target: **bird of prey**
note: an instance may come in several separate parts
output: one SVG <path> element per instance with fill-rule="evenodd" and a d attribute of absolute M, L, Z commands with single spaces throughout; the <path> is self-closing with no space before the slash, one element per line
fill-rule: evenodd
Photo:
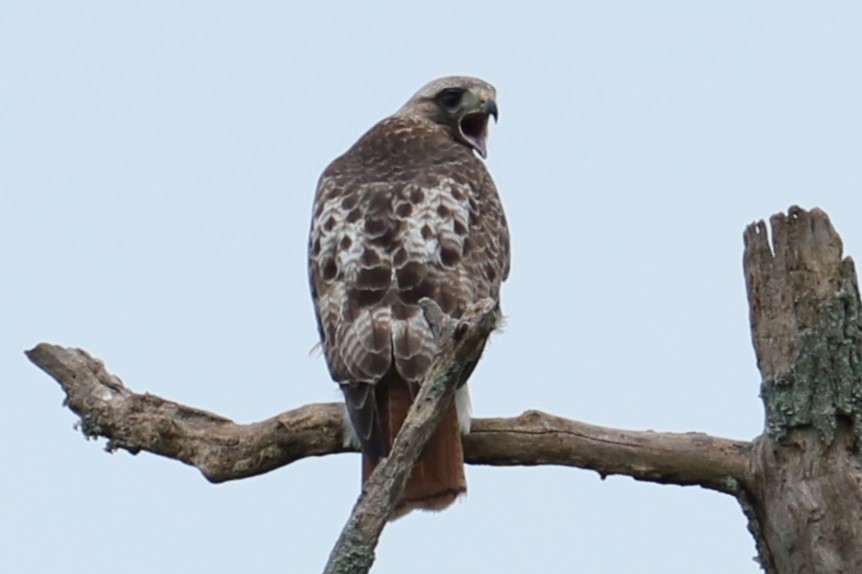
<path fill-rule="evenodd" d="M 425 85 L 396 112 L 375 125 L 323 171 L 316 191 L 309 242 L 309 276 L 319 334 L 329 372 L 343 392 L 351 428 L 347 430 L 363 452 L 363 482 L 381 458 L 386 456 L 414 397 L 436 354 L 435 337 L 418 303 L 424 296 L 434 300 L 448 317 L 459 318 L 470 304 L 487 297 L 499 305 L 501 283 L 507 278 L 510 266 L 509 233 L 501 202 L 485 163 L 489 117 L 498 118 L 494 87 L 478 78 L 458 76 L 440 78 Z M 460 433 L 469 432 L 470 405 L 466 382 L 475 364 L 466 369 L 452 403 L 413 470 L 392 517 L 400 516 L 414 509 L 441 510 L 467 491 Z"/>

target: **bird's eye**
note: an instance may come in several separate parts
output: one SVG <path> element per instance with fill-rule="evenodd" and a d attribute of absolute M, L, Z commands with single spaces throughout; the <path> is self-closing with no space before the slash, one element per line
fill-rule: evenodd
<path fill-rule="evenodd" d="M 440 92 L 437 96 L 438 103 L 443 107 L 450 110 L 457 108 L 461 102 L 463 95 L 463 90 L 459 89 L 447 89 Z"/>

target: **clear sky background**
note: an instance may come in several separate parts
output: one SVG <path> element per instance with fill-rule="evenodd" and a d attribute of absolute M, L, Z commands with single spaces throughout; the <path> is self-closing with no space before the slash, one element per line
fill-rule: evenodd
<path fill-rule="evenodd" d="M 425 82 L 449 73 L 477 75 L 497 85 L 501 116 L 491 135 L 489 165 L 505 203 L 512 231 L 513 269 L 502 296 L 509 329 L 494 338 L 471 382 L 476 416 L 514 416 L 530 408 L 606 426 L 707 433 L 749 440 L 763 429 L 758 375 L 751 346 L 741 261 L 743 227 L 795 204 L 828 210 L 851 255 L 862 256 L 862 4 L 855 2 L 453 2 L 51 2 L 5 0 L 0 9 L 0 433 L 0 571 L 86 573 L 319 572 L 359 491 L 359 456 L 312 458 L 256 478 L 212 486 L 193 468 L 151 455 L 107 454 L 76 432 L 57 385 L 25 360 L 23 350 L 43 341 L 86 348 L 136 391 L 147 391 L 249 423 L 309 402 L 340 400 L 321 358 L 308 355 L 317 338 L 306 280 L 306 241 L 313 191 L 321 170 L 375 122 L 394 111 Z M 754 546 L 735 500 L 703 489 L 651 485 L 569 468 L 468 468 L 469 496 L 442 514 L 414 514 L 387 527 L 379 546 L 375 573 L 525 572 L 754 574 Z"/>

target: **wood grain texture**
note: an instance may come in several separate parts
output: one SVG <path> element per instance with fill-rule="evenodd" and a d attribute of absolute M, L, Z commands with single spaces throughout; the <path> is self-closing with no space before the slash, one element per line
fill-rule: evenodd
<path fill-rule="evenodd" d="M 862 572 L 862 477 L 859 446 L 862 424 L 862 322 L 856 275 L 852 259 L 842 257 L 842 242 L 823 211 L 793 207 L 786 213 L 771 217 L 771 241 L 764 222 L 753 224 L 746 229 L 744 263 L 749 300 L 753 342 L 762 376 L 761 394 L 766 408 L 765 433 L 755 441 L 751 465 L 754 480 L 742 503 L 757 543 L 761 564 L 769 574 Z"/>

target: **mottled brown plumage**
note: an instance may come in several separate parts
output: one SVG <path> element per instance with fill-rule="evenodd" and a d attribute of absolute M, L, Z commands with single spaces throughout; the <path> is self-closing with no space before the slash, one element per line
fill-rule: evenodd
<path fill-rule="evenodd" d="M 450 76 L 427 84 L 393 115 L 376 124 L 345 153 L 326 167 L 317 187 L 309 245 L 309 269 L 311 288 L 323 350 L 332 378 L 341 385 L 352 426 L 364 454 L 363 477 L 367 477 L 378 460 L 387 454 L 418 386 L 436 354 L 435 339 L 417 303 L 423 297 L 431 297 L 449 316 L 460 317 L 469 303 L 485 297 L 499 302 L 500 286 L 509 273 L 509 236 L 503 209 L 492 180 L 483 162 L 473 152 L 485 156 L 488 117 L 497 113 L 494 88 L 480 79 Z M 416 466 L 396 511 L 399 515 L 415 508 L 439 509 L 449 505 L 466 487 L 458 426 L 466 433 L 469 422 L 465 387 L 459 391 L 459 412 L 452 406 Z"/>

